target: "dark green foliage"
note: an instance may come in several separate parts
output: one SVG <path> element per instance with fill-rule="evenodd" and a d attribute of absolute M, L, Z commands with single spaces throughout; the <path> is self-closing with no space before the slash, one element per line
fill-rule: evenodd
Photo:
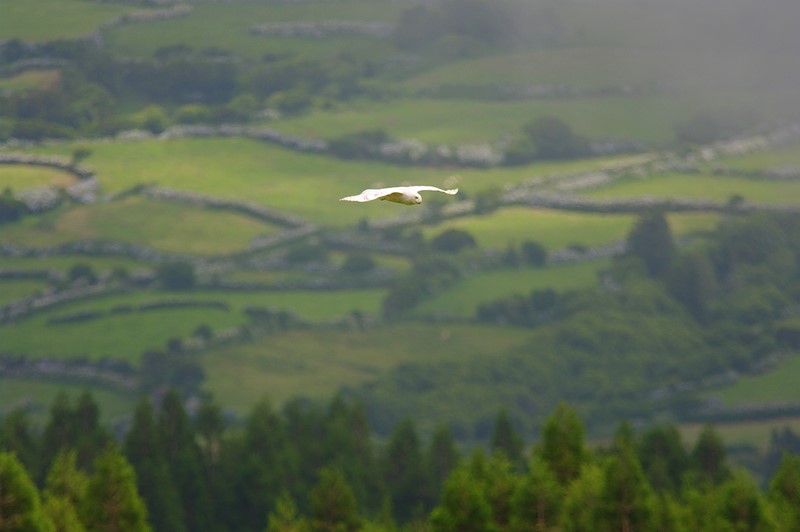
<path fill-rule="evenodd" d="M 194 268 L 190 263 L 184 262 L 170 262 L 162 264 L 157 267 L 156 274 L 158 279 L 166 289 L 173 290 L 187 290 L 193 288 L 196 282 L 196 278 Z"/>
<path fill-rule="evenodd" d="M 536 456 L 540 457 L 543 464 L 549 468 L 560 484 L 566 485 L 578 476 L 586 460 L 585 437 L 585 428 L 574 410 L 564 403 L 560 403 L 555 411 L 547 420 L 542 429 L 542 436 L 540 444 L 536 447 Z"/>
<path fill-rule="evenodd" d="M 651 485 L 659 491 L 677 493 L 681 486 L 683 476 L 690 467 L 690 458 L 681 440 L 680 434 L 673 424 L 656 425 L 645 432 L 642 437 L 637 448 L 637 452 L 644 471 Z"/>
<path fill-rule="evenodd" d="M 368 130 L 344 135 L 329 142 L 329 148 L 332 153 L 340 157 L 351 159 L 365 159 L 375 157 L 378 153 L 380 146 L 390 140 L 389 135 L 383 130 Z"/>
<path fill-rule="evenodd" d="M 575 134 L 570 126 L 558 118 L 546 116 L 532 121 L 522 127 L 522 136 L 509 146 L 505 154 L 505 162 L 512 165 L 517 164 L 523 164 L 536 160 L 550 160 L 571 159 L 586 156 L 589 152 L 589 144 L 586 139 Z"/>
<path fill-rule="evenodd" d="M 420 516 L 429 511 L 433 496 L 430 492 L 430 485 L 424 463 L 422 451 L 414 423 L 411 419 L 405 419 L 399 423 L 392 434 L 381 460 L 381 466 L 384 483 L 387 488 L 396 520 L 401 521 L 406 521 Z"/>
<path fill-rule="evenodd" d="M 547 258 L 547 251 L 542 245 L 537 242 L 531 241 L 524 241 L 521 247 L 521 253 L 525 263 L 531 266 L 540 267 L 545 265 Z"/>
<path fill-rule="evenodd" d="M 80 513 L 82 519 L 88 530 L 113 530 L 121 532 L 143 532 L 151 530 L 147 520 L 147 509 L 137 490 L 135 470 L 114 445 L 107 448 L 95 461 L 93 474 L 89 481 L 85 500 Z"/>
<path fill-rule="evenodd" d="M 781 524 L 787 530 L 793 530 L 800 529 L 800 454 L 793 455 L 786 453 L 783 458 L 769 485 L 769 496 L 777 508 L 776 514 Z"/>
<path fill-rule="evenodd" d="M 342 472 L 335 468 L 325 468 L 320 471 L 319 480 L 310 495 L 312 502 L 312 525 L 315 530 L 337 532 L 347 532 L 361 529 L 361 522 L 356 505 L 356 499 Z"/>
<path fill-rule="evenodd" d="M 457 253 L 462 250 L 468 248 L 473 248 L 477 246 L 477 242 L 472 235 L 465 231 L 457 229 L 448 229 L 432 239 L 431 246 L 434 250 L 445 253 Z"/>
<path fill-rule="evenodd" d="M 59 394 L 54 401 L 51 411 L 50 419 L 44 430 L 42 454 L 44 461 L 42 475 L 49 469 L 51 461 L 61 452 L 72 448 L 77 454 L 77 466 L 88 470 L 96 458 L 112 439 L 107 429 L 99 423 L 99 408 L 90 392 L 86 391 L 80 395 L 74 409 L 70 404 L 68 397 L 63 393 Z"/>
<path fill-rule="evenodd" d="M 683 123 L 676 124 L 674 127 L 676 138 L 679 142 L 693 144 L 706 144 L 735 137 L 749 131 L 756 125 L 758 118 L 752 109 L 742 108 L 716 108 L 702 110 Z"/>
<path fill-rule="evenodd" d="M 637 221 L 633 229 L 627 238 L 627 253 L 642 260 L 648 273 L 652 276 L 657 277 L 668 271 L 676 252 L 676 247 L 665 214 L 660 211 L 651 211 L 642 215 Z"/>
<path fill-rule="evenodd" d="M 5 188 L 0 198 L 0 224 L 10 222 L 14 222 L 22 218 L 26 214 L 27 209 L 23 203 L 15 198 L 10 188 Z"/>
<path fill-rule="evenodd" d="M 633 448 L 633 443 L 628 435 L 623 434 L 617 436 L 617 443 L 614 455 L 606 462 L 604 470 L 604 486 L 599 496 L 596 517 L 596 530 L 623 530 L 650 530 L 654 522 L 654 494 L 644 475 Z"/>
<path fill-rule="evenodd" d="M 28 473 L 13 453 L 5 451 L 0 451 L 0 529 L 9 532 L 34 532 L 51 530 L 52 525 L 48 517 L 43 511 L 40 496 Z"/>
<path fill-rule="evenodd" d="M 348 255 L 342 266 L 342 271 L 349 274 L 362 274 L 367 273 L 375 269 L 376 264 L 373 258 L 369 255 L 365 253 L 354 253 Z"/>
<path fill-rule="evenodd" d="M 91 266 L 91 265 L 84 263 L 77 263 L 71 267 L 68 273 L 68 279 L 70 283 L 81 282 L 91 284 L 95 283 L 98 279 L 97 275 Z"/>
<path fill-rule="evenodd" d="M 691 454 L 692 467 L 694 472 L 699 475 L 699 480 L 713 484 L 719 484 L 730 477 L 731 472 L 726 463 L 726 452 L 724 444 L 721 438 L 715 430 L 710 426 L 705 426 L 701 432 Z"/>
<path fill-rule="evenodd" d="M 137 486 L 150 513 L 150 521 L 156 530 L 172 530 L 179 532 L 186 529 L 184 511 L 181 505 L 178 489 L 173 480 L 166 453 L 164 436 L 156 423 L 155 412 L 149 399 L 143 397 L 137 406 L 131 427 L 124 442 L 125 455 L 137 472 Z"/>
<path fill-rule="evenodd" d="M 527 473 L 521 481 L 511 500 L 512 508 L 511 529 L 521 531 L 532 530 L 543 531 L 557 528 L 564 494 L 564 489 L 549 466 L 538 458 L 534 458 Z"/>
<path fill-rule="evenodd" d="M 503 453 L 508 460 L 517 467 L 524 467 L 525 458 L 523 454 L 524 446 L 523 440 L 512 424 L 507 409 L 502 409 L 498 414 L 495 420 L 495 424 L 493 434 L 491 440 L 491 448 L 493 452 L 498 452 Z"/>

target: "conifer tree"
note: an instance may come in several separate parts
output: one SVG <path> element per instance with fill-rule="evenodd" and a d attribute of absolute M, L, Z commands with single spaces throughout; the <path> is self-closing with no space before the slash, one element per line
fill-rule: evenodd
<path fill-rule="evenodd" d="M 596 515 L 596 530 L 629 532 L 637 530 L 650 530 L 654 522 L 654 494 L 645 477 L 634 451 L 632 437 L 629 426 L 623 423 L 617 434 L 615 454 L 605 464 L 603 478 L 603 487 L 599 497 Z"/>
<path fill-rule="evenodd" d="M 690 464 L 690 458 L 681 441 L 680 433 L 674 425 L 669 424 L 653 427 L 644 433 L 637 447 L 637 452 L 644 471 L 651 485 L 658 491 L 668 491 L 674 494 L 679 492 L 684 474 L 688 469 Z"/>
<path fill-rule="evenodd" d="M 213 514 L 202 464 L 200 450 L 197 444 L 194 430 L 184 407 L 180 393 L 173 389 L 165 393 L 157 423 L 158 431 L 164 447 L 169 471 L 180 498 L 187 529 L 197 531 L 213 528 Z"/>
<path fill-rule="evenodd" d="M 39 493 L 27 472 L 23 466 L 12 452 L 0 452 L 0 529 L 4 532 L 48 532 L 54 529 L 53 524 L 43 510 Z"/>
<path fill-rule="evenodd" d="M 493 452 L 500 452 L 504 453 L 511 463 L 516 467 L 521 469 L 525 467 L 525 459 L 523 455 L 524 442 L 514 428 L 509 417 L 507 409 L 500 410 L 496 418 L 491 443 L 491 448 Z"/>
<path fill-rule="evenodd" d="M 438 498 L 444 483 L 451 471 L 453 471 L 458 464 L 460 459 L 458 450 L 454 439 L 450 430 L 445 426 L 441 426 L 435 430 L 431 440 L 425 458 L 425 468 L 430 478 L 432 492 L 434 498 Z"/>
<path fill-rule="evenodd" d="M 241 449 L 232 449 L 230 456 L 226 459 L 232 461 L 231 466 L 236 468 L 236 482 L 238 486 L 238 496 L 234 502 L 237 507 L 233 513 L 236 520 L 228 526 L 238 530 L 258 530 L 264 527 L 264 519 L 272 509 L 281 492 L 292 487 L 290 480 L 297 477 L 297 459 L 288 442 L 285 426 L 282 420 L 274 411 L 269 401 L 264 399 L 254 407 L 246 423 Z"/>
<path fill-rule="evenodd" d="M 585 429 L 575 410 L 569 407 L 564 403 L 560 403 L 556 410 L 546 421 L 542 430 L 542 441 L 535 451 L 554 473 L 561 484 L 565 485 L 578 476 L 586 459 L 585 438 Z"/>
<path fill-rule="evenodd" d="M 706 426 L 702 430 L 694 447 L 691 454 L 691 460 L 694 474 L 700 477 L 697 480 L 718 484 L 727 479 L 730 475 L 730 470 L 727 465 L 726 460 L 726 452 L 724 443 L 716 431 L 710 426 Z"/>
<path fill-rule="evenodd" d="M 430 515 L 430 524 L 432 532 L 484 532 L 492 529 L 492 508 L 486 495 L 482 482 L 474 478 L 467 464 L 462 464 L 452 472 L 446 481 L 440 503 L 433 510 Z"/>
<path fill-rule="evenodd" d="M 418 437 L 414 423 L 410 418 L 406 418 L 395 427 L 384 454 L 382 462 L 383 476 L 397 521 L 404 522 L 418 516 L 422 512 L 428 512 L 430 503 L 429 488 L 426 484 L 427 477 L 424 467 L 422 454 Z"/>
<path fill-rule="evenodd" d="M 775 525 L 764 498 L 753 480 L 744 471 L 737 471 L 719 487 L 719 507 L 717 511 L 721 517 L 725 529 L 732 530 L 746 530 L 750 532 L 765 532 L 775 530 Z"/>
<path fill-rule="evenodd" d="M 147 397 L 143 397 L 138 404 L 134 413 L 133 422 L 124 442 L 125 455 L 136 471 L 138 488 L 146 504 L 152 525 L 157 530 L 166 530 L 181 532 L 185 530 L 185 520 L 180 498 L 169 468 L 162 438 L 156 426 L 155 413 L 151 402 Z"/>
<path fill-rule="evenodd" d="M 783 458 L 769 485 L 769 497 L 776 509 L 776 514 L 782 527 L 786 530 L 800 530 L 800 456 L 784 453 Z"/>
<path fill-rule="evenodd" d="M 296 503 L 288 492 L 283 492 L 277 500 L 274 511 L 269 514 L 268 521 L 267 532 L 307 532 L 310 528 L 308 521 L 299 515 Z"/>
<path fill-rule="evenodd" d="M 89 480 L 87 474 L 77 468 L 77 453 L 73 450 L 63 450 L 55 458 L 47 475 L 44 493 L 44 507 L 59 532 L 83 532 L 85 527 L 79 516 L 79 509 L 84 504 Z"/>
<path fill-rule="evenodd" d="M 539 457 L 535 457 L 532 462 L 527 473 L 522 480 L 512 499 L 511 529 L 518 532 L 552 530 L 557 528 L 563 497 L 563 489 L 552 470 Z"/>
<path fill-rule="evenodd" d="M 147 520 L 147 509 L 137 490 L 135 470 L 115 446 L 109 445 L 103 453 L 94 461 L 94 475 L 90 478 L 85 499 L 80 512 L 82 520 L 89 530 L 112 530 L 116 532 L 147 532 L 151 530 Z"/>
<path fill-rule="evenodd" d="M 676 247 L 665 213 L 659 210 L 653 210 L 640 216 L 627 238 L 627 252 L 632 255 L 642 260 L 649 275 L 653 277 L 658 277 L 668 271 L 676 252 Z"/>
<path fill-rule="evenodd" d="M 32 433 L 29 421 L 26 412 L 21 409 L 14 409 L 5 417 L 0 435 L 0 448 L 14 453 L 26 470 L 37 474 L 40 470 L 41 465 L 40 442 Z"/>
<path fill-rule="evenodd" d="M 359 516 L 355 497 L 342 472 L 336 468 L 323 468 L 320 472 L 318 483 L 311 492 L 312 508 L 312 530 L 323 532 L 345 532 L 359 530 L 361 526 L 361 520 Z"/>
<path fill-rule="evenodd" d="M 594 529 L 597 509 L 604 483 L 602 469 L 598 464 L 586 463 L 581 469 L 580 474 L 565 487 L 565 493 L 559 520 L 560 528 L 563 532 L 582 532 Z"/>

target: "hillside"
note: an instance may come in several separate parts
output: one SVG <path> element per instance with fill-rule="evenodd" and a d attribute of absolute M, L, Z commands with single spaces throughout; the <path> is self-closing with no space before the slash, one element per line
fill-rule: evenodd
<path fill-rule="evenodd" d="M 781 372 L 796 378 L 799 254 L 796 227 L 800 198 L 800 134 L 796 87 L 799 69 L 796 33 L 787 24 L 798 8 L 774 0 L 769 11 L 753 19 L 755 0 L 719 8 L 719 1 L 656 3 L 515 1 L 415 3 L 355 0 L 331 2 L 192 2 L 154 6 L 135 1 L 50 0 L 50 11 L 0 0 L 0 261 L 0 415 L 21 406 L 40 420 L 58 389 L 98 389 L 110 420 L 125 425 L 139 396 L 178 386 L 187 398 L 211 394 L 233 416 L 246 414 L 266 394 L 278 405 L 300 396 L 326 402 L 335 392 L 362 399 L 376 432 L 384 436 L 407 415 L 427 434 L 445 424 L 463 444 L 487 440 L 489 423 L 503 407 L 526 438 L 537 435 L 545 415 L 566 399 L 584 417 L 593 436 L 605 437 L 620 419 L 740 422 L 775 419 L 775 426 L 797 422 L 800 400 L 794 387 L 773 384 Z M 460 187 L 454 199 L 428 196 L 420 207 L 338 202 L 365 188 L 405 183 Z M 654 213 L 662 213 L 667 230 L 663 271 L 649 271 L 648 252 L 630 248 L 638 227 Z M 708 27 L 740 27 L 736 35 Z M 742 248 L 731 244 L 731 235 L 742 235 Z"/>

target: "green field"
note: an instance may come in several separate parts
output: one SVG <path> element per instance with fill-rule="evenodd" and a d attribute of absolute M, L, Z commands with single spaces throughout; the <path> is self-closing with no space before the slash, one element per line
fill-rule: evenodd
<path fill-rule="evenodd" d="M 15 191 L 46 186 L 64 187 L 75 183 L 76 179 L 74 175 L 57 169 L 39 166 L 15 165 L 0 165 L 0 192 L 6 188 L 10 188 Z"/>
<path fill-rule="evenodd" d="M 326 321 L 345 316 L 357 310 L 369 315 L 378 312 L 382 295 L 380 290 L 332 292 L 323 291 L 235 292 L 194 291 L 185 293 L 136 293 L 115 295 L 81 301 L 43 312 L 17 322 L 0 326 L 5 352 L 23 353 L 36 358 L 45 357 L 63 358 L 81 356 L 97 359 L 106 356 L 123 359 L 137 365 L 140 353 L 148 349 L 161 349 L 170 338 L 189 338 L 198 326 L 207 324 L 217 331 L 245 324 L 249 320 L 242 311 L 249 305 L 290 311 L 302 319 L 314 322 Z M 70 323 L 48 324 L 50 318 L 84 311 L 106 311 L 121 306 L 133 306 L 172 299 L 200 301 L 221 301 L 230 305 L 230 310 L 211 308 L 176 308 L 112 314 L 93 320 Z"/>
<path fill-rule="evenodd" d="M 586 196 L 597 197 L 633 197 L 638 196 L 689 197 L 725 201 L 736 195 L 740 195 L 748 201 L 769 203 L 800 204 L 800 181 L 788 181 L 772 182 L 733 176 L 716 176 L 700 174 L 662 174 L 643 179 L 633 178 L 618 181 L 608 186 L 583 192 Z"/>
<path fill-rule="evenodd" d="M 33 280 L 8 280 L 0 279 L 0 306 L 15 300 L 27 298 L 36 293 L 44 291 L 49 285 L 45 281 Z"/>
<path fill-rule="evenodd" d="M 387 164 L 344 161 L 320 155 L 297 153 L 258 141 L 236 138 L 217 139 L 149 140 L 145 141 L 92 144 L 92 155 L 85 163 L 96 171 L 104 194 L 113 194 L 145 183 L 195 192 L 219 198 L 250 201 L 301 216 L 315 222 L 341 226 L 354 224 L 365 217 L 394 215 L 402 205 L 357 205 L 341 203 L 338 198 L 356 193 L 378 183 L 422 182 L 442 185 L 451 173 L 446 169 L 406 168 Z M 67 144 L 43 150 L 47 153 L 69 154 L 73 146 Z"/>
<path fill-rule="evenodd" d="M 584 262 L 550 266 L 538 269 L 526 268 L 486 272 L 467 277 L 435 297 L 420 304 L 414 311 L 415 315 L 422 317 L 430 315 L 473 319 L 478 306 L 482 303 L 513 295 L 528 295 L 532 290 L 548 288 L 558 290 L 567 290 L 593 286 L 597 279 L 597 272 L 609 264 L 608 260 L 597 260 Z"/>
<path fill-rule="evenodd" d="M 718 164 L 736 170 L 751 172 L 762 172 L 779 167 L 788 166 L 800 166 L 800 146 L 795 145 L 780 148 L 754 152 L 741 156 L 731 156 L 723 158 L 717 163 L 709 163 L 712 167 Z"/>
<path fill-rule="evenodd" d="M 381 50 L 388 51 L 388 44 L 378 39 L 355 36 L 345 36 L 320 40 L 297 38 L 269 38 L 250 34 L 248 30 L 253 26 L 266 23 L 282 21 L 323 20 L 392 21 L 403 7 L 395 2 L 377 2 L 361 0 L 348 0 L 336 2 L 269 3 L 265 2 L 193 4 L 193 11 L 187 16 L 144 24 L 124 26 L 109 32 L 109 46 L 115 52 L 127 55 L 150 56 L 159 48 L 176 45 L 185 45 L 199 50 L 215 47 L 255 60 L 267 52 L 274 53 L 300 53 L 324 56 L 336 51 L 344 51 L 362 56 L 365 50 L 369 50 L 369 55 Z"/>
<path fill-rule="evenodd" d="M 520 207 L 508 207 L 501 209 L 489 216 L 464 217 L 447 221 L 434 227 L 426 228 L 422 233 L 429 239 L 449 229 L 457 229 L 469 232 L 477 241 L 479 246 L 503 250 L 510 245 L 518 246 L 527 240 L 537 242 L 549 250 L 556 250 L 575 245 L 588 247 L 609 244 L 625 238 L 632 228 L 637 216 L 631 214 L 605 214 L 579 213 Z M 707 230 L 716 226 L 718 215 L 703 213 L 671 213 L 668 218 L 673 233 L 678 236 L 699 230 Z"/>
<path fill-rule="evenodd" d="M 61 73 L 56 70 L 29 70 L 7 78 L 0 78 L 0 92 L 6 92 L 13 93 L 50 88 L 58 85 L 61 80 Z"/>
<path fill-rule="evenodd" d="M 123 200 L 85 205 L 54 211 L 37 216 L 24 218 L 22 222 L 4 230 L 3 237 L 5 243 L 33 246 L 49 246 L 69 241 L 90 239 L 113 240 L 146 245 L 161 251 L 199 255 L 219 255 L 246 249 L 251 239 L 262 234 L 274 232 L 275 227 L 243 215 L 151 200 L 141 197 L 128 197 Z"/>
<path fill-rule="evenodd" d="M 800 356 L 796 355 L 783 361 L 772 371 L 759 375 L 747 375 L 740 377 L 736 383 L 711 392 L 714 396 L 719 398 L 725 406 L 735 406 L 759 403 L 779 402 L 800 403 L 800 388 L 797 384 L 800 380 Z"/>
<path fill-rule="evenodd" d="M 543 116 L 555 116 L 566 122 L 578 134 L 594 139 L 635 139 L 650 145 L 663 146 L 674 139 L 673 125 L 687 119 L 704 106 L 703 101 L 679 96 L 658 95 L 656 96 L 517 100 L 513 101 L 479 101 L 464 99 L 401 99 L 387 106 L 385 102 L 359 102 L 331 111 L 320 111 L 294 118 L 284 118 L 273 123 L 276 128 L 287 133 L 305 136 L 328 138 L 361 130 L 382 129 L 395 139 L 414 139 L 431 144 L 465 144 L 494 143 L 517 133 L 524 124 Z"/>
<path fill-rule="evenodd" d="M 31 1 L 9 0 L 0 0 L 0 36 L 0 40 L 15 38 L 30 41 L 46 41 L 61 38 L 73 38 L 87 35 L 97 30 L 99 26 L 135 9 L 114 3 L 98 2 L 87 0 L 39 0 Z"/>
<path fill-rule="evenodd" d="M 497 355 L 524 343 L 530 332 L 522 329 L 508 329 L 466 324 L 441 324 L 410 323 L 351 332 L 317 330 L 295 331 L 265 338 L 251 344 L 230 346 L 209 351 L 201 356 L 208 376 L 207 389 L 239 413 L 247 413 L 249 405 L 266 395 L 277 404 L 294 397 L 328 398 L 343 386 L 354 387 L 371 381 L 384 372 L 403 364 L 427 360 L 434 356 L 440 360 L 456 360 Z"/>

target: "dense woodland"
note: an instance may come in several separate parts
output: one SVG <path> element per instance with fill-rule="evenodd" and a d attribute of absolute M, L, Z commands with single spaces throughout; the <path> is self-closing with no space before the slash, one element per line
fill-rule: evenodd
<path fill-rule="evenodd" d="M 179 394 L 169 390 L 156 405 L 146 397 L 138 404 L 131 429 L 119 439 L 98 422 L 99 408 L 88 391 L 74 401 L 62 394 L 51 407 L 49 420 L 41 433 L 33 429 L 20 409 L 5 418 L 0 434 L 0 524 L 5 531 L 156 530 L 316 531 L 343 530 L 522 531 L 539 530 L 710 530 L 791 531 L 800 526 L 800 456 L 780 448 L 787 443 L 800 453 L 800 437 L 790 432 L 775 434 L 769 456 L 770 470 L 763 492 L 749 474 L 728 464 L 724 443 L 711 426 L 706 426 L 691 446 L 686 446 L 674 425 L 662 423 L 636 433 L 628 423 L 621 423 L 610 443 L 590 448 L 585 439 L 585 427 L 573 409 L 561 403 L 549 416 L 536 443 L 526 445 L 503 410 L 495 416 L 489 448 L 460 449 L 444 426 L 423 441 L 410 417 L 397 425 L 387 439 L 378 441 L 372 433 L 362 405 L 337 397 L 325 406 L 295 400 L 276 412 L 266 400 L 256 406 L 241 426 L 228 426 L 218 405 L 207 399 L 187 413 Z"/>

